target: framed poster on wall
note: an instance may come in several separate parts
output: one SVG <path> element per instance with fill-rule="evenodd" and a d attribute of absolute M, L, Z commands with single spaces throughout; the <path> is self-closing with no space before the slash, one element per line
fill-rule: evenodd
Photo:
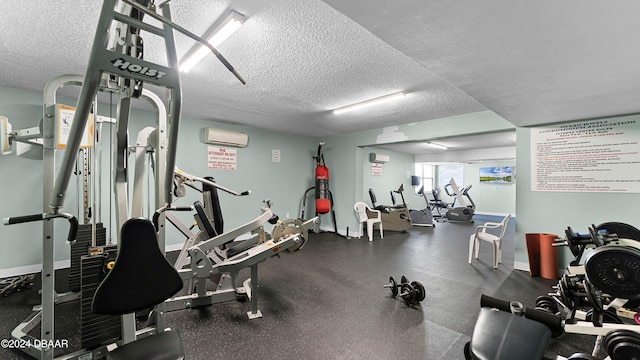
<path fill-rule="evenodd" d="M 505 166 L 501 167 L 479 167 L 479 179 L 480 183 L 501 184 L 508 184 L 513 182 L 513 168 L 510 166 Z"/>

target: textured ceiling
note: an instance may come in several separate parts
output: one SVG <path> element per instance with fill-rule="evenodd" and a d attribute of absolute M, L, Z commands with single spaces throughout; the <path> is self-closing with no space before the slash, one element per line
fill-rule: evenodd
<path fill-rule="evenodd" d="M 184 101 L 183 115 L 245 125 L 274 131 L 317 137 L 429 120 L 490 109 L 516 125 L 523 126 L 639 112 L 638 91 L 640 87 L 640 49 L 638 45 L 640 2 L 632 1 L 605 2 L 594 0 L 539 1 L 503 0 L 490 2 L 429 0 L 405 0 L 398 2 L 383 0 L 269 0 L 172 0 L 173 21 L 197 34 L 203 34 L 215 20 L 229 8 L 245 15 L 247 19 L 243 27 L 218 48 L 248 82 L 243 86 L 211 55 L 182 77 Z M 62 1 L 4 0 L 0 5 L 0 86 L 40 91 L 50 78 L 67 73 L 84 74 L 102 1 Z M 404 101 L 337 116 L 330 109 L 398 91 L 409 93 Z M 145 59 L 160 59 L 164 49 L 151 35 L 145 37 Z M 193 45 L 193 40 L 177 34 L 178 57 L 183 56 Z"/>
<path fill-rule="evenodd" d="M 424 66 L 444 80 L 462 90 L 499 115 L 518 126 L 526 126 L 640 112 L 640 102 L 636 100 L 640 87 L 640 49 L 638 45 L 640 2 L 629 0 L 611 2 L 596 0 L 533 1 L 527 0 L 506 0 L 488 1 L 406 0 L 399 2 L 384 0 L 325 0 L 331 5 L 404 54 Z"/>
<path fill-rule="evenodd" d="M 228 7 L 244 14 L 247 19 L 243 27 L 219 47 L 220 51 L 246 80 L 248 84 L 242 85 L 211 55 L 182 77 L 183 91 L 183 114 L 194 117 L 243 124 L 254 127 L 302 135 L 321 136 L 420 121 L 485 110 L 479 103 L 456 88 L 446 83 L 422 66 L 321 1 L 249 0 L 227 1 L 199 1 L 173 0 L 171 4 L 174 21 L 198 35 L 203 33 Z M 3 55 L 0 61 L 0 85 L 40 91 L 49 79 L 64 73 L 84 73 L 101 2 L 46 1 L 3 1 L 0 7 L 0 20 L 5 31 L 0 33 Z M 330 110 L 341 106 L 403 90 L 409 94 L 402 103 L 384 105 L 372 111 L 363 111 L 336 116 Z M 158 39 L 150 35 L 145 38 L 145 59 L 160 61 L 164 49 Z M 176 35 L 179 58 L 191 48 L 193 41 L 181 35 Z M 30 20 L 26 23 L 27 8 Z"/>

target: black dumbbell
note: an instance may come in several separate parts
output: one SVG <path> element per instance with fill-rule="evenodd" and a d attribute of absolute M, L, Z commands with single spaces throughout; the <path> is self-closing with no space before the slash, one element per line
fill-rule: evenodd
<path fill-rule="evenodd" d="M 399 294 L 403 299 L 407 305 L 412 305 L 424 300 L 426 296 L 426 292 L 424 286 L 420 283 L 416 281 L 409 283 L 408 279 L 403 275 L 399 284 L 396 281 L 393 277 L 389 277 L 389 283 L 383 286 L 386 288 L 390 288 L 393 298 Z"/>
<path fill-rule="evenodd" d="M 400 284 L 398 284 L 393 276 L 392 275 L 389 279 L 389 283 L 383 286 L 385 288 L 390 288 L 393 297 L 397 296 L 399 292 L 399 287 L 400 289 L 401 285 L 408 282 L 407 278 L 403 275 L 401 278 Z"/>
<path fill-rule="evenodd" d="M 384 288 L 390 288 L 392 295 L 392 297 L 394 297 L 398 295 L 398 285 L 393 276 L 392 275 L 389 279 L 389 284 L 384 285 Z"/>

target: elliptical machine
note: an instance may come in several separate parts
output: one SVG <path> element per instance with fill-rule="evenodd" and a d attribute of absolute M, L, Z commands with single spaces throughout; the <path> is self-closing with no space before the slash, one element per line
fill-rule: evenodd
<path fill-rule="evenodd" d="M 451 221 L 460 221 L 473 223 L 473 217 L 475 213 L 475 204 L 468 192 L 472 186 L 470 185 L 459 189 L 453 178 L 451 178 L 448 184 L 443 187 L 448 196 L 454 196 L 454 202 L 450 205 L 438 198 L 437 188 L 433 190 L 434 201 L 431 203 L 438 213 L 435 217 L 437 221 L 445 221 L 445 219 Z M 471 205 L 467 205 L 463 197 L 466 197 Z M 458 202 L 458 206 L 456 206 L 456 201 Z M 446 210 L 444 214 L 441 211 Z"/>

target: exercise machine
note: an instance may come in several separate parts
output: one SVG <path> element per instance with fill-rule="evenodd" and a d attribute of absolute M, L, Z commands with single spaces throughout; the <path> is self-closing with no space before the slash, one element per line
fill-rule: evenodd
<path fill-rule="evenodd" d="M 424 196 L 423 187 L 419 190 L 419 194 L 423 196 L 427 204 L 426 208 L 421 210 L 415 209 L 408 209 L 410 216 L 412 226 L 421 226 L 426 227 L 431 226 L 435 226 L 431 212 L 431 210 L 428 206 L 428 200 Z M 403 194 L 404 192 L 404 184 L 401 184 L 398 190 L 394 190 L 390 192 L 393 208 L 408 208 Z M 395 194 L 399 194 L 402 200 L 402 204 L 397 204 Z"/>
<path fill-rule="evenodd" d="M 454 197 L 454 201 L 450 204 L 440 199 L 437 189 L 432 190 L 432 193 L 435 199 L 431 202 L 433 210 L 434 208 L 438 214 L 433 217 L 438 221 L 456 221 L 473 223 L 473 217 L 475 213 L 475 209 L 476 205 L 471 197 L 468 193 L 472 186 L 469 185 L 460 189 L 452 177 L 447 185 L 443 186 L 448 196 Z M 470 204 L 468 206 L 464 198 L 468 200 Z"/>
<path fill-rule="evenodd" d="M 410 214 L 406 205 L 397 205 L 389 206 L 377 204 L 377 198 L 373 189 L 369 188 L 369 194 L 373 209 L 381 211 L 381 217 L 384 230 L 406 232 L 412 226 Z M 367 215 L 371 217 L 377 216 L 376 214 L 368 213 Z M 402 184 L 399 190 L 403 188 Z M 392 194 L 392 201 L 394 198 Z"/>
<path fill-rule="evenodd" d="M 573 354 L 567 359 L 600 359 L 605 348 L 610 360 L 637 358 L 640 354 L 640 276 L 637 265 L 640 261 L 640 231 L 628 224 L 612 222 L 590 227 L 588 234 L 575 233 L 569 226 L 565 232 L 566 239 L 557 239 L 554 246 L 568 246 L 575 257 L 568 268 L 569 272 L 563 275 L 551 292 L 536 299 L 535 309 L 527 308 L 517 301 L 505 301 L 484 296 L 481 300 L 481 310 L 471 340 L 465 348 L 465 356 L 469 359 L 484 358 L 508 358 L 529 359 L 540 358 L 550 337 L 557 337 L 565 333 L 595 336 L 593 349 L 589 352 Z M 592 249 L 581 261 L 585 248 Z M 566 359 L 560 355 L 557 359 Z M 495 312 L 488 308 L 500 310 Z"/>
<path fill-rule="evenodd" d="M 412 225 L 415 226 L 429 227 L 430 226 L 435 227 L 432 211 L 429 205 L 429 201 L 426 196 L 424 192 L 424 185 L 419 190 L 417 194 L 424 199 L 426 205 L 424 209 L 409 209 L 410 216 Z M 404 203 L 404 197 L 403 200 Z"/>
<path fill-rule="evenodd" d="M 56 339 L 54 329 L 54 304 L 78 298 L 78 294 L 57 294 L 54 287 L 55 280 L 54 265 L 54 219 L 67 219 L 71 225 L 67 241 L 72 242 L 76 239 L 78 221 L 74 215 L 61 211 L 75 163 L 98 90 L 117 96 L 117 120 L 115 126 L 113 186 L 117 201 L 116 214 L 116 226 L 120 230 L 133 213 L 129 213 L 128 164 L 129 147 L 127 131 L 132 101 L 146 95 L 160 115 L 154 137 L 156 148 L 164 150 L 155 152 L 155 208 L 170 205 L 172 196 L 172 181 L 175 163 L 182 100 L 179 68 L 174 36 L 175 30 L 204 45 L 244 84 L 243 79 L 212 45 L 205 40 L 172 22 L 169 0 L 157 5 L 151 0 L 104 0 L 101 9 L 85 77 L 74 76 L 56 78 L 45 87 L 42 126 L 38 127 L 42 139 L 43 179 L 43 210 L 40 214 L 12 217 L 5 220 L 5 224 L 15 224 L 42 220 L 42 305 L 11 333 L 14 339 L 31 345 L 20 349 L 34 358 L 49 360 L 54 358 L 54 346 Z M 61 113 L 55 103 L 55 91 L 64 83 L 82 84 L 74 114 L 68 119 L 71 123 L 61 159 L 58 163 L 53 155 L 57 148 L 58 132 L 56 126 Z M 122 344 L 130 343 L 141 337 L 164 330 L 164 303 L 160 303 L 152 313 L 152 328 L 137 329 L 134 314 L 120 315 L 122 324 L 117 343 Z M 162 38 L 166 53 L 166 65 L 144 61 L 142 32 Z M 82 350 L 77 353 L 64 355 L 68 358 L 101 358 L 107 353 L 106 344 L 95 348 Z M 144 82 L 167 88 L 168 108 L 159 104 L 157 96 L 143 88 Z M 157 221 L 157 244 L 164 252 L 164 216 L 160 215 Z M 34 135 L 17 131 L 15 137 L 28 141 L 34 146 Z M 40 337 L 36 339 L 27 333 L 40 323 Z M 144 21 L 144 14 L 154 19 L 153 23 Z M 172 119 L 168 127 L 167 119 Z M 4 139 L 2 146 L 5 152 Z"/>
<path fill-rule="evenodd" d="M 325 163 L 323 151 L 324 142 L 319 142 L 317 153 L 313 158 L 315 161 L 315 185 L 307 189 L 304 194 L 302 199 L 300 219 L 304 221 L 305 217 L 306 203 L 308 195 L 311 191 L 315 190 L 315 199 L 314 203 L 315 211 L 315 216 L 319 218 L 319 215 L 331 212 L 331 217 L 334 228 L 334 233 L 339 235 L 334 207 L 334 202 L 332 193 L 329 187 L 329 170 Z M 313 231 L 317 233 L 320 231 L 318 222 L 318 225 Z"/>
<path fill-rule="evenodd" d="M 174 265 L 184 284 L 182 292 L 170 297 L 165 303 L 165 311 L 171 311 L 199 307 L 232 300 L 249 300 L 249 320 L 263 316 L 258 307 L 258 264 L 282 253 L 293 253 L 301 249 L 308 239 L 308 230 L 317 226 L 319 219 L 315 217 L 304 222 L 297 219 L 289 219 L 282 221 L 271 212 L 271 200 L 264 200 L 260 216 L 245 224 L 229 231 L 224 232 L 222 215 L 218 198 L 218 190 L 236 196 L 250 195 L 250 191 L 238 192 L 220 185 L 211 178 L 202 178 L 176 169 L 174 176 L 174 193 L 179 197 L 185 196 L 185 188 L 189 187 L 202 193 L 203 202 L 197 201 L 191 206 L 169 206 L 158 210 L 154 216 L 154 224 L 163 212 L 168 221 L 187 237 Z M 199 231 L 195 234 L 170 212 L 175 211 L 195 211 L 194 218 Z M 239 272 L 244 269 L 250 269 L 250 277 L 238 286 Z M 264 227 L 267 223 L 274 225 L 269 233 Z M 212 291 L 208 281 L 213 281 Z"/>

